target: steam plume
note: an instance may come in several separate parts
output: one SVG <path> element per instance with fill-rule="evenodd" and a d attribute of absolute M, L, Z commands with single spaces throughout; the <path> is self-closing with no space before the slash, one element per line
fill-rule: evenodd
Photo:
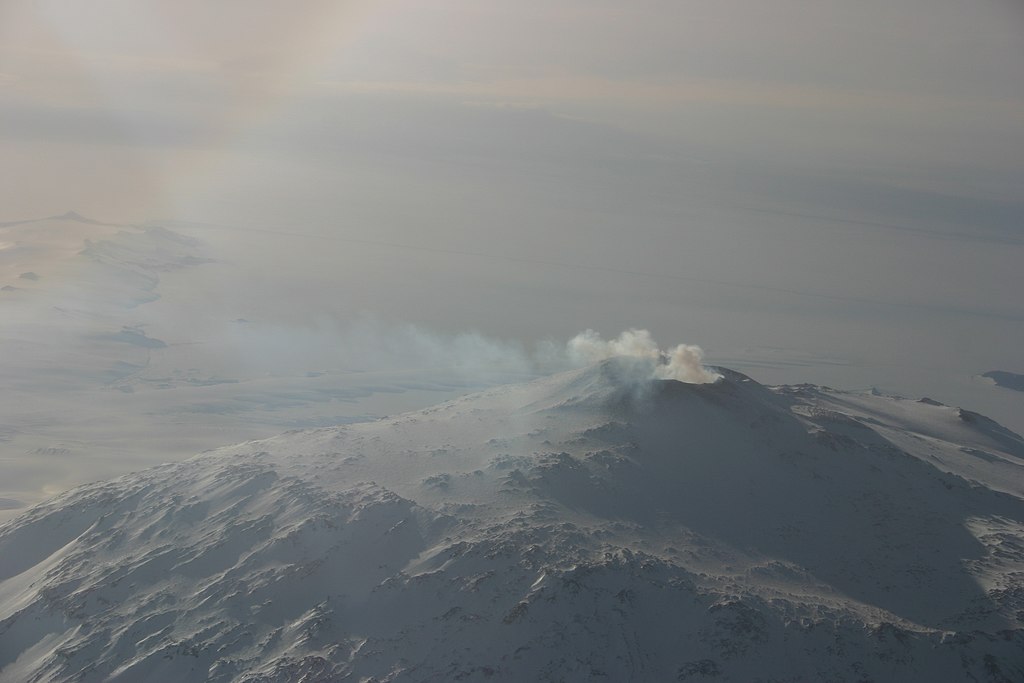
<path fill-rule="evenodd" d="M 568 341 L 567 348 L 570 360 L 577 364 L 591 363 L 614 357 L 624 357 L 646 359 L 651 362 L 651 378 L 676 380 L 694 384 L 715 382 L 721 376 L 702 366 L 703 352 L 699 346 L 681 344 L 669 350 L 661 350 L 654 341 L 649 331 L 640 329 L 630 329 L 622 332 L 617 339 L 605 340 L 595 331 L 589 329 Z"/>

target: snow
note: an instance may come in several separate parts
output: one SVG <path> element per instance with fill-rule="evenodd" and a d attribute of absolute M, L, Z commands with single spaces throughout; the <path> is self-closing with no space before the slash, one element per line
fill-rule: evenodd
<path fill-rule="evenodd" d="M 86 485 L 29 510 L 0 530 L 0 680 L 153 681 L 698 680 L 1018 680 L 1024 677 L 1024 445 L 1019 436 L 974 413 L 930 403 L 809 386 L 767 387 L 725 368 L 715 384 L 635 379 L 620 361 L 613 360 L 521 385 L 504 386 L 378 422 L 294 432 L 232 446 L 105 483 Z"/>
<path fill-rule="evenodd" d="M 511 381 L 509 372 L 458 373 L 429 362 L 397 367 L 397 363 L 346 363 L 342 353 L 322 353 L 345 347 L 333 328 L 306 345 L 296 344 L 302 325 L 269 322 L 247 293 L 253 281 L 228 261 L 239 257 L 228 250 L 216 252 L 194 238 L 156 225 L 134 226 L 104 224 L 70 212 L 60 217 L 0 224 L 0 241 L 13 246 L 0 252 L 4 334 L 0 336 L 0 438 L 5 475 L 0 485 L 0 523 L 13 518 L 21 510 L 81 483 L 110 478 L 236 441 L 269 436 L 290 428 L 342 424 L 415 409 L 489 385 Z M 246 326 L 235 323 L 243 311 L 252 317 Z M 380 347 L 378 334 L 366 346 Z"/>

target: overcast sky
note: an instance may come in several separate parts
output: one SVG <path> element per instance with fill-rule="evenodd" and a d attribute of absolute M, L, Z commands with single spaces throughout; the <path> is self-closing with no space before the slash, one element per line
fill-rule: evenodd
<path fill-rule="evenodd" d="M 246 290 L 283 321 L 309 326 L 309 319 L 373 315 L 453 332 L 471 329 L 508 340 L 564 339 L 589 326 L 611 335 L 628 326 L 649 327 L 666 343 L 698 343 L 724 358 L 748 358 L 750 348 L 779 348 L 874 369 L 900 367 L 919 376 L 1021 368 L 1024 213 L 1024 8 L 1017 0 L 753 1 L 462 0 L 357 2 L 8 0 L 0 4 L 0 221 L 45 216 L 73 209 L 103 221 L 189 221 L 191 233 L 233 254 L 252 272 Z"/>
<path fill-rule="evenodd" d="M 105 0 L 95 3 L 8 0 L 0 6 L 0 127 L 7 171 L 18 181 L 2 184 L 5 216 L 33 215 L 70 204 L 109 216 L 165 217 L 217 179 L 219 165 L 241 154 L 259 154 L 259 161 L 350 167 L 353 153 L 393 154 L 434 163 L 476 152 L 503 166 L 511 150 L 520 158 L 545 154 L 552 140 L 582 146 L 565 154 L 614 152 L 633 162 L 660 151 L 696 164 L 769 166 L 791 174 L 835 175 L 894 188 L 941 193 L 945 197 L 1011 201 L 1020 195 L 1020 161 L 1024 156 L 1024 7 L 1014 0 L 905 0 L 897 2 L 749 2 L 459 1 L 318 2 Z M 582 154 L 565 162 L 592 165 L 594 157 Z"/>

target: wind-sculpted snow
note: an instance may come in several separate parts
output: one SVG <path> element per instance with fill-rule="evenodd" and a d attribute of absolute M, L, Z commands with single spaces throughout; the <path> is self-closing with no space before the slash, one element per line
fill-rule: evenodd
<path fill-rule="evenodd" d="M 230 447 L 105 483 L 85 486 L 34 508 L 0 529 L 0 681 L 581 681 L 754 680 L 905 681 L 1024 680 L 1024 445 L 1018 436 L 978 415 L 942 405 L 804 386 L 769 388 L 724 368 L 715 383 L 621 382 L 630 369 L 611 361 L 528 384 L 502 387 L 385 421 L 287 434 Z"/>

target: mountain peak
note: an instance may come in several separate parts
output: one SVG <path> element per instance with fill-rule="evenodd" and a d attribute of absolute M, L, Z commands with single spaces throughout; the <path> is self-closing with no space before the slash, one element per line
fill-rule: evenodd
<path fill-rule="evenodd" d="M 69 210 L 63 214 L 53 217 L 53 219 L 79 222 L 89 224 L 99 224 L 98 221 L 86 217 L 74 210 Z"/>
<path fill-rule="evenodd" d="M 1021 678 L 1019 653 L 1024 643 L 1019 568 L 1024 561 L 1024 492 L 1014 490 L 1020 467 L 993 426 L 979 416 L 919 402 L 799 387 L 767 387 L 727 368 L 709 385 L 650 379 L 635 363 L 612 360 L 525 384 L 490 389 L 421 411 L 363 424 L 292 433 L 223 449 L 102 484 L 88 485 L 33 509 L 0 529 L 0 641 L 0 680 L 205 680 L 223 681 L 492 679 L 505 680 L 678 680 L 713 671 L 723 682 L 792 676 L 794 665 L 823 679 L 948 680 L 950 666 L 964 668 L 962 676 Z"/>

